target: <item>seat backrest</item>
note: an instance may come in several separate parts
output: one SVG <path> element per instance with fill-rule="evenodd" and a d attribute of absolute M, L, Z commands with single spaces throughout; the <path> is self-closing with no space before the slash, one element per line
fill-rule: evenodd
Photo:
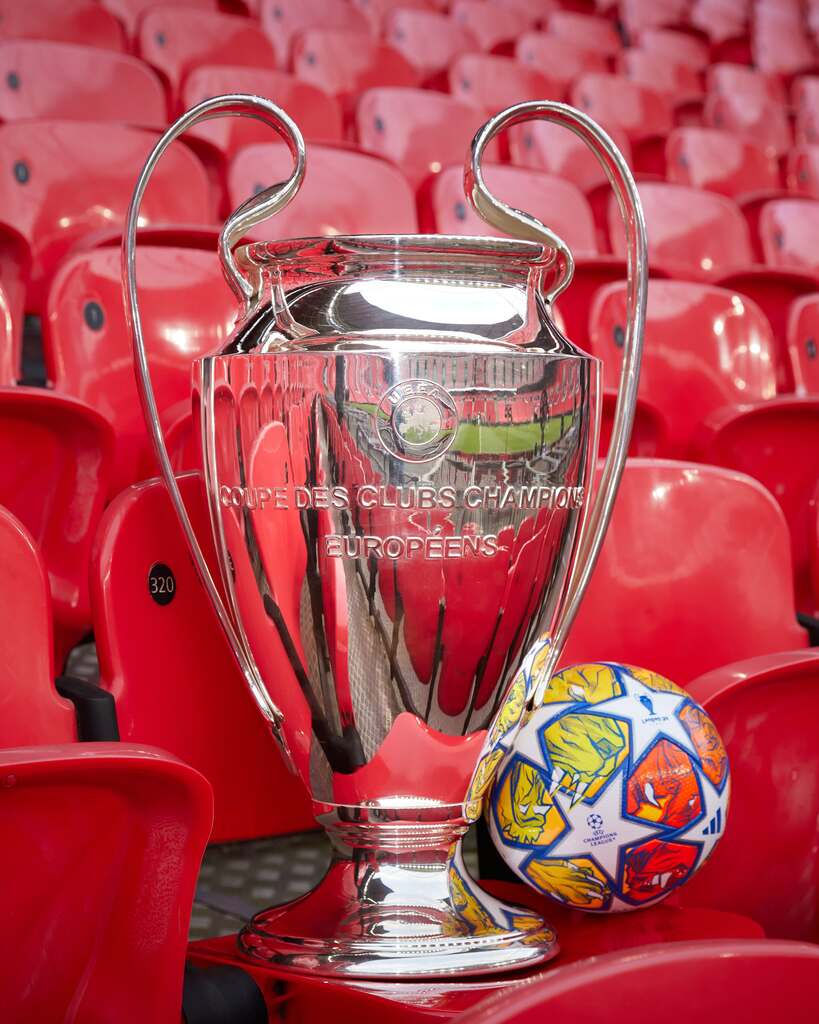
<path fill-rule="evenodd" d="M 792 305 L 789 316 L 787 346 L 796 393 L 819 395 L 819 295 L 809 295 L 796 300 Z"/>
<path fill-rule="evenodd" d="M 46 0 L 37 0 L 31 3 L 22 3 L 17 0 L 1 0 L 0 5 L 0 39 L 39 39 L 72 43 L 119 51 L 125 50 L 125 39 L 121 25 L 115 17 L 101 6 L 92 2 L 50 2 Z"/>
<path fill-rule="evenodd" d="M 575 254 L 594 254 L 596 250 L 594 224 L 590 207 L 582 192 L 573 184 L 555 176 L 528 169 L 488 163 L 483 169 L 487 186 L 494 195 L 515 207 L 533 215 L 553 230 Z M 488 235 L 506 237 L 504 233 L 486 223 L 472 208 L 464 194 L 462 166 L 450 166 L 436 176 L 432 194 L 436 232 L 447 234 Z"/>
<path fill-rule="evenodd" d="M 575 81 L 570 91 L 571 102 L 596 120 L 618 124 L 633 142 L 654 136 L 665 135 L 673 126 L 673 118 L 670 104 L 663 95 L 634 81 L 614 74 L 602 73 L 586 73 Z"/>
<path fill-rule="evenodd" d="M 7 509 L 0 507 L 0 571 L 2 578 L 0 589 L 0 691 L 0 748 L 72 742 L 77 738 L 73 706 L 58 694 L 54 686 L 54 665 L 51 600 L 47 571 L 41 554 L 29 532 Z"/>
<path fill-rule="evenodd" d="M 695 1019 L 704 1024 L 721 1024 L 723 1020 L 740 1019 L 746 1024 L 763 1024 L 781 1014 L 792 1024 L 810 1024 L 819 1013 L 819 948 L 810 944 L 758 939 L 720 939 L 666 943 L 610 953 L 546 971 L 538 980 L 491 997 L 459 1018 L 459 1024 L 540 1024 L 545 1020 L 574 1020 L 579 1024 L 606 1019 L 615 1007 L 627 1007 L 631 1024 L 652 1024 L 658 1007 L 667 1005 L 672 992 L 675 1018 Z"/>
<path fill-rule="evenodd" d="M 715 193 L 680 185 L 655 182 L 643 182 L 638 185 L 647 227 L 649 260 L 676 276 L 700 278 L 748 265 L 752 262 L 750 237 L 746 221 L 736 204 L 729 198 Z M 609 233 L 613 252 L 622 257 L 626 255 L 625 234 L 617 205 L 613 200 L 609 203 L 608 219 Z"/>
<path fill-rule="evenodd" d="M 115 247 L 78 253 L 60 266 L 49 292 L 42 337 L 49 379 L 59 391 L 77 397 L 103 414 L 114 427 L 115 446 L 110 492 L 113 496 L 125 487 L 157 472 L 134 378 L 131 337 L 125 321 L 121 290 L 121 255 Z M 160 415 L 182 400 L 191 400 L 191 361 L 219 349 L 230 333 L 238 311 L 236 300 L 225 282 L 216 253 L 171 247 L 140 246 L 137 250 L 137 270 L 143 328 L 152 369 L 152 379 Z"/>
<path fill-rule="evenodd" d="M 293 70 L 299 79 L 340 98 L 349 105 L 359 93 L 376 86 L 415 86 L 419 84 L 419 73 L 411 63 L 398 51 L 374 38 L 368 29 L 340 29 L 312 28 L 299 33 L 292 42 L 291 55 Z"/>
<path fill-rule="evenodd" d="M 182 105 L 187 108 L 212 96 L 234 92 L 246 93 L 269 97 L 290 115 L 308 141 L 312 139 L 329 142 L 340 141 L 343 137 L 342 110 L 337 100 L 320 89 L 284 72 L 252 67 L 216 65 L 204 65 L 194 69 L 186 78 L 182 93 Z M 227 117 L 212 120 L 193 127 L 188 134 L 211 144 L 226 156 L 231 157 L 245 146 L 268 142 L 276 138 L 270 127 L 254 118 Z"/>
<path fill-rule="evenodd" d="M 524 65 L 510 57 L 484 54 L 463 54 L 450 65 L 448 76 L 450 94 L 462 101 L 473 104 L 488 112 L 495 113 L 518 102 L 546 99 L 563 99 L 563 86 L 559 81 L 550 79 L 539 71 Z"/>
<path fill-rule="evenodd" d="M 180 1020 L 188 927 L 198 871 L 210 828 L 213 804 L 207 782 L 196 771 L 160 751 L 117 744 L 73 744 L 0 750 L 0 837 L 4 868 L 0 890 L 3 906 L 4 953 L 0 967 L 0 1004 L 6 1021 L 100 1021 L 114 1018 L 123 1024 Z"/>
<path fill-rule="evenodd" d="M 703 125 L 729 131 L 749 138 L 767 151 L 777 157 L 786 153 L 792 143 L 792 136 L 786 109 L 783 104 L 766 96 L 753 93 L 747 94 L 727 92 L 707 95 L 703 110 Z"/>
<path fill-rule="evenodd" d="M 621 0 L 617 6 L 620 19 L 630 39 L 636 40 L 640 33 L 649 28 L 676 23 L 683 20 L 688 11 L 689 4 L 688 0 Z M 601 10 L 601 3 L 596 6 Z"/>
<path fill-rule="evenodd" d="M 37 121 L 0 125 L 0 146 L 6 171 L 0 179 L 0 219 L 26 239 L 32 251 L 32 287 L 29 292 L 27 310 L 38 312 L 44 300 L 44 283 L 69 250 L 94 233 L 122 227 L 137 177 L 156 137 L 151 133 L 129 126 L 91 122 Z M 163 157 L 150 182 L 140 212 L 141 222 L 147 225 L 166 223 L 204 224 L 212 220 L 208 181 L 203 167 L 187 146 L 175 142 Z"/>
<path fill-rule="evenodd" d="M 362 148 L 388 158 L 401 169 L 413 188 L 417 189 L 427 178 L 449 164 L 461 163 L 466 159 L 473 136 L 483 122 L 484 115 L 474 107 L 432 90 L 396 88 L 370 89 L 361 96 L 356 113 L 357 135 Z M 494 146 L 487 147 L 487 158 L 491 160 Z"/>
<path fill-rule="evenodd" d="M 162 73 L 169 85 L 172 101 L 177 104 L 185 76 L 197 66 L 217 63 L 275 68 L 276 59 L 272 44 L 256 22 L 248 18 L 181 7 L 153 7 L 141 17 L 137 50 L 141 57 Z"/>
<path fill-rule="evenodd" d="M 819 651 L 813 650 L 773 654 L 721 667 L 695 680 L 688 690 L 713 719 L 727 750 L 731 768 L 731 795 L 725 832 L 708 863 L 681 891 L 681 900 L 686 905 L 735 911 L 752 916 L 770 937 L 819 940 L 819 789 L 815 783 L 819 773 Z M 764 809 L 765 823 L 759 817 Z"/>
<path fill-rule="evenodd" d="M 686 64 L 697 71 L 703 71 L 709 64 L 709 47 L 704 41 L 689 33 L 658 26 L 646 27 L 640 34 L 639 43 L 641 48 L 675 62 Z"/>
<path fill-rule="evenodd" d="M 408 8 L 396 8 L 386 16 L 383 31 L 385 41 L 402 55 L 425 78 L 445 70 L 454 58 L 463 53 L 479 50 L 479 43 L 466 27 L 442 12 Z"/>
<path fill-rule="evenodd" d="M 534 19 L 524 8 L 508 5 L 501 7 L 478 0 L 457 0 L 451 6 L 450 15 L 457 23 L 467 29 L 475 39 L 482 50 L 489 51 L 503 44 L 509 43 L 532 26 Z"/>
<path fill-rule="evenodd" d="M 603 17 L 569 11 L 554 11 L 548 16 L 546 24 L 549 34 L 563 39 L 583 41 L 583 45 L 608 57 L 616 55 L 622 48 L 622 42 L 612 21 Z"/>
<path fill-rule="evenodd" d="M 133 57 L 88 46 L 26 39 L 0 42 L 0 77 L 8 86 L 0 94 L 0 117 L 4 122 L 38 118 L 56 118 L 120 122 L 160 128 L 166 123 L 166 100 L 161 81 L 145 64 Z M 94 76 L 87 74 L 90 66 L 94 66 Z"/>
<path fill-rule="evenodd" d="M 758 100 L 769 100 L 779 103 L 784 102 L 785 96 L 781 81 L 774 76 L 768 76 L 754 68 L 732 63 L 715 63 L 705 70 L 708 93 L 726 96 L 736 95 L 742 98 Z"/>
<path fill-rule="evenodd" d="M 350 150 L 313 144 L 310 148 L 304 183 L 295 199 L 269 224 L 263 224 L 249 233 L 250 237 L 270 238 L 272 230 L 280 238 L 355 233 L 412 233 L 417 229 L 414 198 L 411 188 L 399 169 L 385 160 Z M 283 142 L 246 147 L 235 158 L 229 169 L 228 188 L 231 205 L 235 206 L 260 190 L 286 177 L 292 164 L 292 157 Z"/>
<path fill-rule="evenodd" d="M 702 87 L 699 73 L 688 64 L 678 62 L 659 53 L 635 48 L 630 48 L 622 51 L 618 60 L 619 69 L 630 79 L 638 84 L 660 93 L 673 104 L 699 98 L 702 94 Z"/>
<path fill-rule="evenodd" d="M 573 79 L 586 72 L 604 72 L 608 68 L 605 54 L 596 51 L 591 44 L 586 45 L 586 39 L 582 36 L 571 38 L 558 36 L 542 32 L 526 32 L 518 38 L 515 48 L 515 58 L 519 63 L 543 73 L 548 69 L 549 78 L 561 83 L 565 89 Z"/>
<path fill-rule="evenodd" d="M 124 27 L 129 37 L 134 37 L 137 32 L 140 17 L 150 8 L 157 6 L 156 0 L 102 0 L 102 6 L 115 15 Z M 172 7 L 187 7 L 206 12 L 216 12 L 219 8 L 219 0 L 173 0 Z"/>
<path fill-rule="evenodd" d="M 669 182 L 713 191 L 732 197 L 779 187 L 779 171 L 775 157 L 746 138 L 715 129 L 695 127 L 680 127 L 670 133 L 666 142 L 666 177 Z"/>
<path fill-rule="evenodd" d="M 817 232 L 819 228 L 819 200 L 795 198 L 773 200 L 765 204 L 761 211 L 759 219 L 759 234 L 765 263 L 771 267 L 786 267 L 819 270 L 819 250 L 816 245 Z"/>
<path fill-rule="evenodd" d="M 215 790 L 214 841 L 278 834 L 308 828 L 313 824 L 307 797 L 300 782 L 286 769 L 269 730 L 250 695 L 194 568 L 163 483 L 154 480 L 126 490 L 109 507 L 100 526 L 91 573 L 101 684 L 115 695 L 121 737 L 126 741 L 154 745 L 170 751 L 203 773 Z M 211 565 L 215 567 L 208 513 L 200 477 L 192 474 L 179 477 L 183 496 Z"/>
<path fill-rule="evenodd" d="M 649 285 L 639 392 L 665 422 L 669 447 L 666 453 L 681 458 L 691 457 L 693 442 L 703 421 L 721 408 L 773 398 L 776 393 L 776 346 L 768 320 L 754 302 L 730 290 L 702 284 L 668 280 L 652 280 Z M 604 360 L 604 380 L 607 387 L 618 387 L 626 320 L 627 300 L 626 283 L 616 283 L 599 290 L 590 313 L 590 343 L 593 354 Z"/>
<path fill-rule="evenodd" d="M 345 0 L 261 0 L 259 15 L 261 26 L 275 51 L 277 65 L 282 68 L 289 68 L 291 45 L 294 38 L 299 32 L 312 28 L 339 29 L 362 31 L 369 29 L 369 22 L 364 12 Z"/>
<path fill-rule="evenodd" d="M 791 97 L 792 105 L 795 110 L 795 126 L 796 142 L 801 143 L 819 143 L 819 75 L 807 75 L 795 79 L 791 91 Z"/>
<path fill-rule="evenodd" d="M 788 532 L 782 513 L 772 496 L 754 480 L 737 472 L 692 463 L 636 458 L 627 464 L 602 552 L 562 658 L 563 665 L 604 660 L 650 667 L 681 685 L 716 666 L 744 657 L 806 645 L 806 634 L 795 621 Z"/>
<path fill-rule="evenodd" d="M 65 654 L 90 628 L 90 610 L 88 590 L 88 563 L 93 536 L 103 508 L 109 484 L 113 442 L 111 426 L 96 410 L 78 400 L 41 388 L 11 387 L 0 390 L 0 502 L 22 521 L 40 547 L 47 567 L 54 605 L 57 649 Z"/>
<path fill-rule="evenodd" d="M 787 160 L 786 181 L 788 189 L 793 193 L 819 200 L 819 145 L 806 143 L 794 146 L 789 150 Z"/>

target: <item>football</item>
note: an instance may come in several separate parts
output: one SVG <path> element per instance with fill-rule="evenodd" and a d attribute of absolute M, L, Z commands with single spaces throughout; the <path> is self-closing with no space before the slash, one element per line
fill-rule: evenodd
<path fill-rule="evenodd" d="M 657 903 L 689 879 L 707 859 L 725 829 L 730 787 L 728 757 L 717 730 L 705 711 L 674 683 L 650 671 L 620 664 L 601 663 L 574 666 L 555 675 L 546 688 L 543 700 L 508 743 L 496 746 L 497 769 L 486 809 L 491 835 L 504 861 L 524 882 L 570 907 L 596 912 L 627 911 Z"/>

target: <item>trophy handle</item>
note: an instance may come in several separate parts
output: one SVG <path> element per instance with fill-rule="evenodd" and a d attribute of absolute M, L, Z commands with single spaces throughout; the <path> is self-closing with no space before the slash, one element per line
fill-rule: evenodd
<path fill-rule="evenodd" d="M 516 237 L 541 242 L 554 252 L 548 264 L 556 267 L 555 281 L 544 296 L 550 304 L 570 283 L 575 266 L 567 245 L 536 218 L 509 206 L 491 194 L 484 181 L 481 164 L 486 145 L 503 129 L 531 120 L 545 120 L 570 129 L 595 153 L 614 191 L 625 226 L 627 249 L 627 324 L 623 360 L 610 444 L 597 493 L 585 515 L 568 583 L 562 612 L 551 641 L 551 651 L 532 697 L 532 706 L 537 706 L 557 662 L 597 560 L 610 518 L 626 459 L 635 410 L 644 331 L 648 278 L 646 230 L 639 194 L 626 161 L 610 137 L 587 115 L 563 103 L 535 101 L 518 104 L 489 119 L 472 140 L 471 157 L 465 168 L 465 190 L 478 214 L 493 226 Z"/>
<path fill-rule="evenodd" d="M 255 296 L 255 286 L 240 272 L 232 249 L 247 230 L 286 206 L 299 190 L 305 171 L 305 144 L 299 129 L 284 111 L 267 99 L 252 95 L 229 94 L 208 99 L 188 110 L 166 130 L 154 147 L 141 170 L 128 210 L 122 248 L 122 270 L 126 318 L 132 338 L 137 383 L 145 420 L 168 493 L 184 534 L 192 559 L 236 659 L 256 701 L 276 737 L 290 767 L 295 770 L 281 730 L 283 714 L 270 697 L 221 597 L 193 528 L 172 468 L 162 429 L 151 379 L 138 302 L 136 272 L 136 239 L 140 206 L 151 175 L 167 147 L 191 126 L 212 118 L 233 115 L 255 117 L 273 128 L 287 143 L 294 160 L 293 170 L 287 181 L 273 185 L 240 205 L 226 221 L 219 238 L 219 255 L 226 278 L 247 312 Z"/>

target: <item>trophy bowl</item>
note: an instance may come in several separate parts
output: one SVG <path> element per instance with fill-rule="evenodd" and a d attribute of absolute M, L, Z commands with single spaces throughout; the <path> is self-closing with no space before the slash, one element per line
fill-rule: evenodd
<path fill-rule="evenodd" d="M 474 205 L 490 223 L 520 236 L 514 239 L 435 236 L 339 236 L 236 245 L 249 226 L 280 210 L 296 193 L 304 172 L 305 148 L 297 127 L 272 102 L 233 95 L 206 101 L 182 117 L 158 143 L 137 185 L 124 244 L 125 283 L 146 417 L 169 490 L 201 574 L 252 693 L 289 765 L 305 784 L 334 851 L 326 877 L 304 898 L 258 913 L 239 936 L 246 956 L 303 972 L 364 977 L 417 977 L 506 971 L 550 958 L 558 950 L 554 933 L 536 913 L 492 898 L 469 876 L 459 847 L 508 739 L 552 670 L 600 545 L 625 454 L 633 409 L 644 284 L 642 224 L 633 183 L 616 149 L 588 118 L 559 104 L 525 104 L 497 116 L 475 137 L 466 183 Z M 184 510 L 159 427 L 139 321 L 133 254 L 139 202 L 154 164 L 170 141 L 196 121 L 226 112 L 255 113 L 286 137 L 294 157 L 294 174 L 241 206 L 223 228 L 219 253 L 244 308 L 224 349 L 195 363 L 194 386 L 219 579 L 212 578 Z M 633 310 L 609 462 L 598 495 L 590 501 L 600 415 L 599 363 L 563 337 L 550 315 L 551 303 L 572 278 L 572 254 L 544 225 L 492 198 L 481 179 L 482 149 L 506 125 L 531 116 L 558 119 L 594 142 L 629 215 Z"/>

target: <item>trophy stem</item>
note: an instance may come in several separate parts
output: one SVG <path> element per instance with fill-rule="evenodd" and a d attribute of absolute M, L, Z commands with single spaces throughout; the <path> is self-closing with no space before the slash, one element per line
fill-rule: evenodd
<path fill-rule="evenodd" d="M 457 976 L 514 970 L 549 959 L 559 951 L 555 935 L 539 916 L 527 909 L 499 901 L 483 892 L 467 873 L 461 853 L 461 838 L 467 827 L 462 818 L 429 821 L 429 815 L 413 809 L 413 820 L 407 820 L 408 809 L 342 808 L 321 818 L 333 845 L 333 859 L 322 881 L 309 893 L 293 902 L 258 913 L 239 936 L 239 947 L 246 956 L 300 972 L 363 978 Z M 450 808 L 428 808 L 439 813 Z M 352 811 L 358 820 L 349 820 Z"/>

